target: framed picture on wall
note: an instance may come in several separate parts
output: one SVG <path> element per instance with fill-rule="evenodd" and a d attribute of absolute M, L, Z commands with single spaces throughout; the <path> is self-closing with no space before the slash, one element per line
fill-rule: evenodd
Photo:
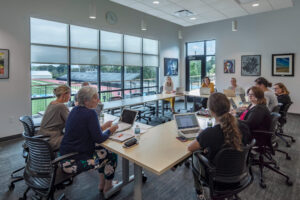
<path fill-rule="evenodd" d="M 0 79 L 8 79 L 9 77 L 9 50 L 7 49 L 0 49 Z"/>
<path fill-rule="evenodd" d="M 164 76 L 177 76 L 178 74 L 178 59 L 176 58 L 164 58 Z"/>
<path fill-rule="evenodd" d="M 244 76 L 260 76 L 261 74 L 261 55 L 244 55 L 242 56 L 241 57 L 241 75 Z"/>
<path fill-rule="evenodd" d="M 272 76 L 294 76 L 294 53 L 289 53 L 287 54 L 272 54 Z"/>
<path fill-rule="evenodd" d="M 235 73 L 235 60 L 233 59 L 226 59 L 228 60 L 224 60 L 224 73 Z"/>

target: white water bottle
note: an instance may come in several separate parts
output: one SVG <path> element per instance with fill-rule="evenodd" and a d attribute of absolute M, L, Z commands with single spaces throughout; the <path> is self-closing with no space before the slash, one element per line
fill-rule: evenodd
<path fill-rule="evenodd" d="M 207 127 L 212 127 L 213 125 L 212 119 L 210 117 L 209 120 L 207 122 Z"/>
<path fill-rule="evenodd" d="M 140 139 L 140 129 L 139 125 L 136 125 L 135 127 L 134 134 L 135 132 L 135 137 L 137 140 L 138 142 Z"/>

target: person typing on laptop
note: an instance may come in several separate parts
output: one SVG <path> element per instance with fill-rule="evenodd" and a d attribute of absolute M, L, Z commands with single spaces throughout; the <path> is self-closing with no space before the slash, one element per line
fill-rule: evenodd
<path fill-rule="evenodd" d="M 219 150 L 225 146 L 231 147 L 237 150 L 241 150 L 243 145 L 249 144 L 251 138 L 249 129 L 246 124 L 238 120 L 233 116 L 229 113 L 230 109 L 230 103 L 228 99 L 224 94 L 220 93 L 214 93 L 209 96 L 208 102 L 208 107 L 211 115 L 215 118 L 216 122 L 215 126 L 207 128 L 201 132 L 195 140 L 188 146 L 188 150 L 192 152 L 200 149 L 204 152 L 206 157 L 212 162 L 215 156 Z M 199 199 L 205 199 L 203 193 L 202 185 L 199 181 L 196 173 L 193 173 L 194 177 L 194 183 L 197 194 Z M 204 168 L 198 161 L 195 157 L 193 160 L 193 165 L 197 168 L 203 178 L 205 174 Z"/>
<path fill-rule="evenodd" d="M 203 80 L 203 82 L 201 86 L 201 88 L 208 88 L 210 89 L 210 93 L 213 93 L 214 91 L 214 84 L 212 83 L 211 82 L 209 77 L 205 77 Z M 202 107 L 207 108 L 207 102 L 208 98 L 201 98 L 201 101 L 200 99 L 202 106 Z"/>
<path fill-rule="evenodd" d="M 231 86 L 228 87 L 228 90 L 233 90 L 235 93 L 235 95 L 244 95 L 245 97 L 245 90 L 241 87 L 237 85 L 237 83 L 236 78 L 232 77 L 231 80 Z"/>

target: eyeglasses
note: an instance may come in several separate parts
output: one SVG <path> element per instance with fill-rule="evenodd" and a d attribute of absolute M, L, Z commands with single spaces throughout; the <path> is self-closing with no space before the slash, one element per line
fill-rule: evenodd
<path fill-rule="evenodd" d="M 250 97 L 254 96 L 254 94 L 247 93 L 249 94 L 246 94 Z"/>

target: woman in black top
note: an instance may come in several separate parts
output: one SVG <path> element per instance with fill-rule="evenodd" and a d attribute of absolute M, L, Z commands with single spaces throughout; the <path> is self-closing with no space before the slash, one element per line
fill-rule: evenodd
<path fill-rule="evenodd" d="M 212 116 L 216 119 L 216 125 L 212 127 L 206 129 L 202 131 L 194 141 L 188 146 L 188 150 L 192 152 L 201 149 L 206 153 L 206 157 L 212 162 L 217 152 L 225 146 L 230 146 L 237 150 L 241 150 L 243 144 L 248 144 L 250 141 L 250 133 L 248 127 L 242 122 L 238 122 L 236 118 L 229 113 L 230 109 L 230 103 L 228 99 L 224 94 L 220 93 L 214 93 L 209 96 L 208 102 L 208 107 Z M 197 174 L 193 174 L 195 187 L 199 199 L 204 199 L 202 187 L 198 179 Z M 203 168 L 196 158 L 193 161 L 193 165 L 197 168 L 203 178 L 205 176 Z"/>
<path fill-rule="evenodd" d="M 288 89 L 287 89 L 283 83 L 276 83 L 274 87 L 275 93 L 277 97 L 278 102 L 282 104 L 281 109 L 279 110 L 283 111 L 282 110 L 286 104 L 291 103 L 291 99 L 290 98 Z"/>
<path fill-rule="evenodd" d="M 247 125 L 249 126 L 250 130 L 269 130 L 271 123 L 271 115 L 269 110 L 266 105 L 266 100 L 264 97 L 264 92 L 258 87 L 252 86 L 254 87 L 249 88 L 247 92 L 247 94 L 251 103 L 247 109 L 240 115 L 240 120 L 244 120 Z"/>

